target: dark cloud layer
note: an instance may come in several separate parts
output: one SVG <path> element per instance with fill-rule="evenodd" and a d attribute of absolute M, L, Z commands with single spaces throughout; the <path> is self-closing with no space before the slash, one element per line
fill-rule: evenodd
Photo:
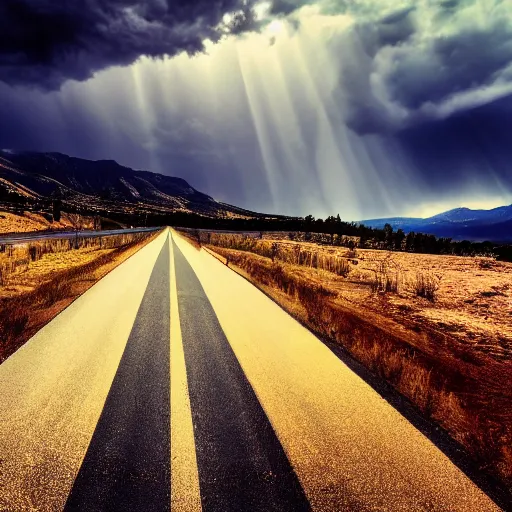
<path fill-rule="evenodd" d="M 422 202 L 450 201 L 462 197 L 508 197 L 512 191 L 512 134 L 509 127 L 512 110 L 512 9 L 506 7 L 508 0 L 400 0 L 398 9 L 396 0 L 273 0 L 268 12 L 279 19 L 276 32 L 264 32 L 271 19 L 259 19 L 251 9 L 261 0 L 0 0 L 0 147 L 61 152 L 88 158 L 114 158 L 126 165 L 181 176 L 197 188 L 227 202 L 257 210 L 322 215 L 347 212 L 355 218 L 397 215 Z M 202 41 L 261 28 L 262 34 L 224 41 L 208 54 L 192 60 L 180 57 L 165 63 L 143 59 L 132 68 L 111 69 L 86 82 L 95 72 L 115 66 L 126 66 L 143 56 L 158 57 L 202 50 Z M 266 46 L 265 36 L 273 33 L 273 46 Z"/>
<path fill-rule="evenodd" d="M 433 0 L 427 3 L 402 2 L 398 9 L 392 0 L 272 0 L 270 8 L 271 15 L 291 16 L 290 23 L 297 22 L 293 15 L 301 6 L 314 4 L 323 14 L 345 14 L 354 20 L 351 30 L 343 30 L 329 42 L 338 60 L 340 88 L 337 92 L 347 124 L 359 134 L 395 131 L 476 107 L 512 94 L 512 11 L 504 0 Z M 252 7 L 261 0 L 2 0 L 0 4 L 0 80 L 10 85 L 26 85 L 48 90 L 58 89 L 68 79 L 84 81 L 100 70 L 119 65 L 129 65 L 142 56 L 156 57 L 171 56 L 183 51 L 194 53 L 203 50 L 204 39 L 216 41 L 224 34 L 235 34 L 260 28 Z"/>
<path fill-rule="evenodd" d="M 512 111 L 512 98 L 504 98 L 493 103 L 454 115 L 448 119 L 427 122 L 399 133 L 397 137 L 410 159 L 411 167 L 418 170 L 417 177 L 424 183 L 426 194 L 429 190 L 435 193 L 444 187 L 457 191 L 457 186 L 470 182 L 477 183 L 483 187 L 487 184 L 491 189 L 498 181 L 503 190 L 512 191 L 512 176 L 510 164 L 512 160 L 512 132 L 509 128 L 510 118 Z"/>
<path fill-rule="evenodd" d="M 347 123 L 360 134 L 400 130 L 432 120 L 440 119 L 490 103 L 512 94 L 512 10 L 503 0 L 460 0 L 456 1 L 433 1 L 426 4 L 411 2 L 409 6 L 395 11 L 384 10 L 385 14 L 379 17 L 379 8 L 373 16 L 359 13 L 351 30 L 342 34 L 336 42 L 337 48 L 341 49 L 340 92 L 345 105 Z"/>
<path fill-rule="evenodd" d="M 250 4 L 245 0 L 77 0 L 70 1 L 53 0 L 1 0 L 0 5 L 0 80 L 11 85 L 32 85 L 47 89 L 56 89 L 68 79 L 86 80 L 96 71 L 112 66 L 130 64 L 143 55 L 153 57 L 172 56 L 181 51 L 194 53 L 203 49 L 202 41 L 206 38 L 216 41 L 224 32 L 236 33 L 251 28 L 254 21 L 250 9 Z M 232 21 L 222 24 L 223 14 L 233 13 Z"/>

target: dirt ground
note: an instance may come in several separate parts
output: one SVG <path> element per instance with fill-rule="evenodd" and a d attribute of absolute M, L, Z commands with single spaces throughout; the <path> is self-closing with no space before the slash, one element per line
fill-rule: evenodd
<path fill-rule="evenodd" d="M 336 287 L 343 299 L 390 316 L 399 321 L 406 316 L 411 320 L 423 323 L 456 337 L 462 342 L 499 359 L 512 359 L 512 263 L 498 262 L 488 258 L 480 258 L 402 253 L 387 253 L 383 251 L 357 250 L 348 278 L 336 277 Z M 388 260 L 389 273 L 398 275 L 398 293 L 372 293 L 367 283 L 371 280 L 375 269 L 381 260 Z M 418 274 L 428 274 L 438 285 L 434 303 L 416 295 L 414 285 Z M 326 280 L 333 279 L 325 275 Z"/>

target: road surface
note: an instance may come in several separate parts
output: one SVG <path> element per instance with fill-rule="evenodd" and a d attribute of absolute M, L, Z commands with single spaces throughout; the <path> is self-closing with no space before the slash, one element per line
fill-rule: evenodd
<path fill-rule="evenodd" d="M 71 239 L 77 236 L 81 238 L 91 238 L 103 236 L 108 236 L 120 234 L 146 232 L 158 231 L 162 227 L 152 227 L 148 228 L 136 228 L 109 230 L 97 231 L 89 231 L 85 230 L 77 232 L 73 231 L 34 232 L 5 235 L 0 235 L 0 245 L 5 244 L 9 244 L 9 245 L 47 239 Z"/>
<path fill-rule="evenodd" d="M 253 286 L 204 251 L 199 251 L 168 229 L 92 287 L 0 366 L 0 511 L 149 511 L 219 512 L 252 511 L 456 511 L 479 512 L 502 510 L 429 440 L 320 341 Z"/>

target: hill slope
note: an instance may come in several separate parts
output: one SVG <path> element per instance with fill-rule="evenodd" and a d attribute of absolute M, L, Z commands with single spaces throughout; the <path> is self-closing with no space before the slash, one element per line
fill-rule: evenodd
<path fill-rule="evenodd" d="M 13 153 L 0 151 L 0 200 L 22 198 L 26 201 L 57 197 L 69 203 L 84 204 L 93 209 L 138 206 L 152 207 L 162 211 L 172 211 L 193 212 L 213 217 L 224 216 L 256 217 L 261 215 L 218 202 L 211 197 L 191 187 L 184 179 L 162 175 L 146 171 L 139 171 L 123 166 L 112 160 L 91 161 L 58 153 L 19 152 Z"/>

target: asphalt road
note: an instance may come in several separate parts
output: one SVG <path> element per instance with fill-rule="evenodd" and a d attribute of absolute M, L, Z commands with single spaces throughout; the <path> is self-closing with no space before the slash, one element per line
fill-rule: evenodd
<path fill-rule="evenodd" d="M 249 510 L 254 511 L 282 511 L 289 510 L 306 511 L 310 510 L 309 504 L 281 445 L 252 388 L 244 374 L 219 323 L 214 311 L 194 271 L 178 247 L 173 244 L 177 282 L 179 313 L 195 439 L 195 445 L 203 511 Z"/>
<path fill-rule="evenodd" d="M 87 511 L 103 510 L 125 512 L 146 510 L 167 512 L 170 508 L 170 337 L 169 243 L 165 243 L 156 261 L 116 374 L 83 462 L 65 507 L 66 511 Z"/>
<path fill-rule="evenodd" d="M 214 511 L 405 511 L 480 512 L 501 510 L 455 463 L 337 357 L 330 349 L 253 286 L 204 251 L 199 251 L 178 236 L 166 231 L 85 293 L 0 366 L 0 511 Z"/>

